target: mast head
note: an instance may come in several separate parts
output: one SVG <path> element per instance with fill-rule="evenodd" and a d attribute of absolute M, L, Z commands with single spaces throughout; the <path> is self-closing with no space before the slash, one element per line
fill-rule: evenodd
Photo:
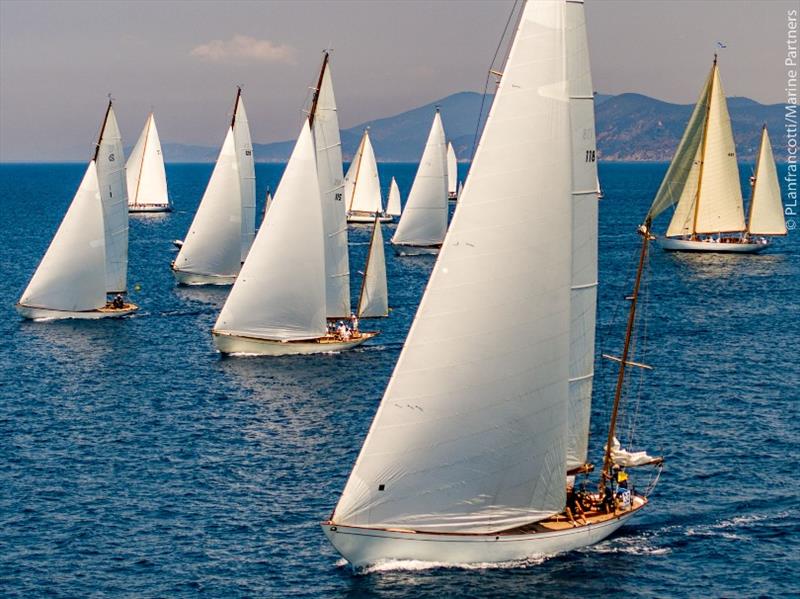
<path fill-rule="evenodd" d="M 713 66 L 716 66 L 717 64 L 718 55 L 715 51 L 713 61 Z"/>

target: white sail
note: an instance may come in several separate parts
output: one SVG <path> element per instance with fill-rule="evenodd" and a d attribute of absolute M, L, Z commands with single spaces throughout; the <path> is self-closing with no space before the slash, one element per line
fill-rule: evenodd
<path fill-rule="evenodd" d="M 330 64 L 326 55 L 323 66 L 313 119 L 313 130 L 316 147 L 317 166 L 322 203 L 325 246 L 326 278 L 326 311 L 329 318 L 347 317 L 351 314 L 347 224 L 346 209 L 344 199 L 341 145 L 336 103 L 333 88 Z"/>
<path fill-rule="evenodd" d="M 108 293 L 126 292 L 127 287 L 128 241 L 128 210 L 127 187 L 122 139 L 113 108 L 110 101 L 100 135 L 95 156 L 98 181 L 102 200 L 105 232 L 106 288 Z"/>
<path fill-rule="evenodd" d="M 128 203 L 131 208 L 141 205 L 165 208 L 169 206 L 169 201 L 165 169 L 161 146 L 153 114 L 148 116 L 141 134 L 126 163 L 126 171 L 128 195 Z"/>
<path fill-rule="evenodd" d="M 387 208 L 386 212 L 388 216 L 392 216 L 396 217 L 401 215 L 401 202 L 400 193 L 395 178 L 392 176 L 387 203 Z"/>
<path fill-rule="evenodd" d="M 525 524 L 561 511 L 565 502 L 566 431 L 569 367 L 571 262 L 571 203 L 569 104 L 565 68 L 565 12 L 564 2 L 539 2 L 526 4 L 458 209 L 375 419 L 331 520 L 336 523 L 373 527 L 452 532 L 492 532 Z"/>
<path fill-rule="evenodd" d="M 383 317 L 388 316 L 388 292 L 383 238 L 380 222 L 376 219 L 373 230 L 363 278 L 358 307 L 358 316 L 364 318 Z"/>
<path fill-rule="evenodd" d="M 756 235 L 769 235 L 778 236 L 787 234 L 784 212 L 776 166 L 766 126 L 762 130 L 762 135 L 753 188 L 748 229 L 749 233 Z"/>
<path fill-rule="evenodd" d="M 447 168 L 448 190 L 448 194 L 453 195 L 457 192 L 458 178 L 457 159 L 452 144 L 448 142 L 447 147 Z"/>
<path fill-rule="evenodd" d="M 315 147 L 308 121 L 306 121 L 282 177 L 269 212 L 269 217 L 259 230 L 247 259 L 215 324 L 214 330 L 241 335 L 273 340 L 298 340 L 319 338 L 326 334 L 325 271 L 322 211 L 316 168 Z"/>
<path fill-rule="evenodd" d="M 359 169 L 365 141 L 365 136 L 362 136 L 358 147 L 348 168 L 347 172 L 344 177 L 344 196 L 347 212 L 351 209 L 354 187 L 357 174 Z"/>
<path fill-rule="evenodd" d="M 255 175 L 253 151 L 249 127 L 241 93 L 241 89 L 238 89 L 233 124 L 234 145 L 236 149 L 237 165 L 240 182 L 239 188 L 241 207 L 241 243 L 240 262 L 244 261 L 253 242 L 255 231 L 256 202 L 255 197 Z"/>
<path fill-rule="evenodd" d="M 272 204 L 273 198 L 271 192 L 268 190 L 266 194 L 264 208 L 263 210 L 262 223 L 266 217 Z"/>
<path fill-rule="evenodd" d="M 174 269 L 191 273 L 218 276 L 236 276 L 241 268 L 242 226 L 241 184 L 234 140 L 233 128 L 229 127 L 218 158 L 207 187 L 183 244 L 174 263 Z"/>
<path fill-rule="evenodd" d="M 715 65 L 713 69 L 713 75 L 705 137 L 703 146 L 702 165 L 696 203 L 696 233 L 740 232 L 745 230 L 743 203 L 733 135 L 724 92 L 719 75 L 719 68 Z"/>
<path fill-rule="evenodd" d="M 350 212 L 382 213 L 382 203 L 378 170 L 373 148 L 369 136 L 369 131 L 365 130 L 359 159 L 352 181 L 351 197 L 349 207 Z M 350 175 L 352 168 L 347 172 Z"/>
<path fill-rule="evenodd" d="M 446 144 L 440 114 L 437 108 L 415 179 L 407 199 L 405 207 L 393 239 L 393 243 L 425 246 L 442 244 L 447 228 L 447 214 L 448 210 L 447 183 Z"/>
<path fill-rule="evenodd" d="M 572 267 L 569 402 L 568 413 L 567 470 L 577 468 L 586 463 L 587 459 L 594 365 L 595 327 L 598 273 L 598 195 L 599 181 L 597 172 L 594 112 L 594 100 L 584 8 L 583 3 L 566 3 L 567 72 L 570 98 L 570 117 L 572 133 Z"/>
<path fill-rule="evenodd" d="M 19 303 L 25 306 L 68 311 L 88 311 L 103 307 L 106 303 L 105 258 L 105 235 L 103 219 L 103 209 L 97 176 L 96 163 L 92 159 L 76 194 L 50 245 L 22 296 Z"/>

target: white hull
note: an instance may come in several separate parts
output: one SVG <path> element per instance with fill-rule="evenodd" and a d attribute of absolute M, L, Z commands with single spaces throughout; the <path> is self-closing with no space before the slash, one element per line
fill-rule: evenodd
<path fill-rule="evenodd" d="M 200 274 L 177 270 L 173 268 L 172 272 L 178 284 L 190 286 L 211 285 L 231 285 L 235 282 L 236 276 L 224 276 Z"/>
<path fill-rule="evenodd" d="M 756 253 L 761 251 L 769 245 L 767 240 L 761 241 L 739 242 L 738 240 L 734 242 L 722 243 L 718 241 L 712 241 L 680 239 L 664 237 L 658 240 L 663 250 L 668 251 L 701 252 L 726 253 Z"/>
<path fill-rule="evenodd" d="M 600 542 L 616 531 L 647 503 L 645 499 L 636 496 L 633 510 L 620 513 L 609 519 L 576 527 L 566 527 L 557 531 L 490 534 L 460 534 L 407 532 L 395 530 L 382 530 L 338 525 L 330 522 L 322 523 L 323 531 L 339 553 L 355 568 L 390 560 L 404 561 L 409 560 L 454 565 L 513 562 L 535 557 L 548 556 L 573 550 Z"/>
<path fill-rule="evenodd" d="M 158 213 L 171 212 L 173 208 L 169 205 L 157 204 L 137 204 L 135 205 L 129 205 L 128 209 L 129 213 Z"/>
<path fill-rule="evenodd" d="M 231 333 L 212 331 L 213 339 L 216 347 L 222 354 L 240 354 L 269 356 L 302 355 L 337 352 L 349 350 L 363 343 L 378 334 L 374 332 L 363 332 L 358 338 L 347 341 L 336 341 L 325 338 L 320 340 L 294 341 L 287 342 L 236 335 Z"/>
<path fill-rule="evenodd" d="M 131 304 L 125 304 L 124 308 L 118 309 L 107 307 L 96 310 L 82 311 L 73 311 L 57 310 L 16 304 L 15 307 L 18 313 L 24 318 L 34 320 L 45 319 L 49 320 L 72 319 L 93 320 L 107 318 L 119 318 L 133 313 L 138 310 L 138 306 Z"/>
<path fill-rule="evenodd" d="M 397 244 L 392 241 L 392 246 L 397 256 L 413 256 L 434 255 L 438 255 L 441 245 L 429 246 L 418 246 L 407 244 Z"/>
<path fill-rule="evenodd" d="M 353 224 L 372 224 L 375 219 L 374 213 L 348 213 L 347 218 L 347 222 Z M 378 219 L 379 222 L 383 223 L 392 222 L 393 217 L 385 215 L 381 215 Z"/>

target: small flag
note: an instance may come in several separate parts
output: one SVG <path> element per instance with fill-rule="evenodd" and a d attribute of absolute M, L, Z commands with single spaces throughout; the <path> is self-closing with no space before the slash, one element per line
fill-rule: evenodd
<path fill-rule="evenodd" d="M 721 48 L 727 48 L 727 44 L 726 44 L 723 42 L 718 41 L 717 44 L 718 47 Z"/>

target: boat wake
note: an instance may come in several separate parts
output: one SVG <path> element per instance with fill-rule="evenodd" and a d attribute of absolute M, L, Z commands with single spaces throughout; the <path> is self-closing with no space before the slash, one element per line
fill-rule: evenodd
<path fill-rule="evenodd" d="M 472 570 L 523 569 L 540 565 L 552 557 L 547 555 L 539 555 L 520 560 L 512 560 L 504 562 L 483 562 L 454 564 L 445 562 L 434 562 L 415 560 L 384 560 L 368 566 L 353 569 L 354 574 L 363 575 L 390 572 L 405 572 L 435 570 L 441 569 Z M 350 567 L 349 563 L 341 558 L 335 565 L 339 568 Z"/>
<path fill-rule="evenodd" d="M 646 556 L 659 555 L 665 555 L 671 553 L 671 548 L 659 546 L 653 542 L 654 533 L 650 532 L 632 536 L 622 536 L 613 538 L 592 546 L 585 548 L 584 552 L 606 554 L 648 555 Z"/>

